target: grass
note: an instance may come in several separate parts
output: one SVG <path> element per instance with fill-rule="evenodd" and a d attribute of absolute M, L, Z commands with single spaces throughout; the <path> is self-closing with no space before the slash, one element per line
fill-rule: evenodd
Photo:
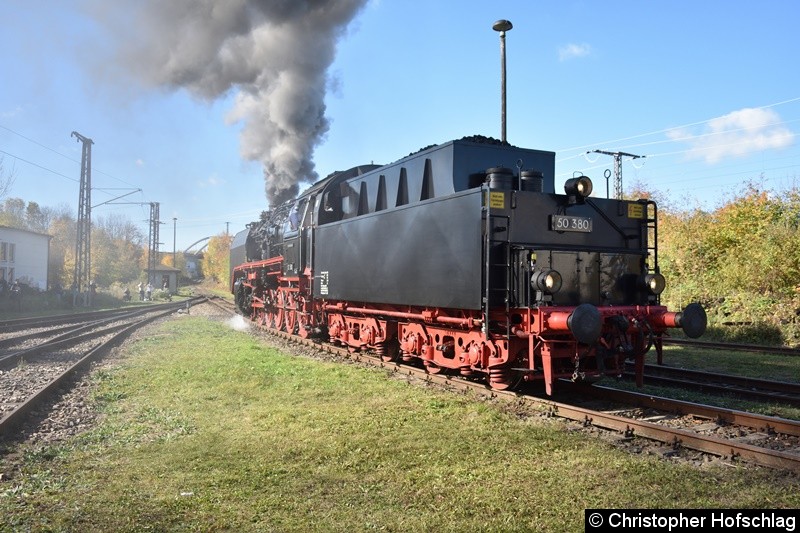
<path fill-rule="evenodd" d="M 669 366 L 716 373 L 731 374 L 773 380 L 795 382 L 800 381 L 800 356 L 750 352 L 739 352 L 680 346 L 664 346 L 663 360 L 665 365 Z M 656 364 L 655 348 L 651 350 L 646 357 L 646 362 Z"/>
<path fill-rule="evenodd" d="M 127 363 L 116 371 L 99 373 L 94 398 L 106 414 L 96 429 L 62 445 L 13 450 L 24 457 L 21 467 L 0 483 L 1 531 L 367 531 L 583 531 L 583 508 L 799 507 L 800 480 L 771 471 L 677 464 L 649 456 L 633 456 L 595 438 L 566 430 L 564 425 L 541 418 L 520 419 L 483 400 L 407 385 L 375 370 L 284 355 L 259 343 L 256 339 L 200 317 L 187 316 L 155 326 L 150 335 L 129 346 Z"/>

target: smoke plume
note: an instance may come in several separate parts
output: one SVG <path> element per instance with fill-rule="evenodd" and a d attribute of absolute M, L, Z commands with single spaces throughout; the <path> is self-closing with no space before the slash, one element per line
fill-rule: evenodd
<path fill-rule="evenodd" d="M 337 40 L 367 0 L 143 0 L 136 3 L 134 20 L 124 22 L 136 32 L 135 45 L 122 51 L 126 64 L 149 83 L 172 88 L 183 88 L 208 101 L 235 92 L 234 105 L 228 116 L 231 122 L 242 122 L 241 153 L 244 158 L 263 162 L 267 199 L 272 207 L 297 195 L 299 182 L 314 182 L 317 177 L 312 160 L 313 151 L 328 130 L 324 101 L 327 69 L 333 63 Z"/>

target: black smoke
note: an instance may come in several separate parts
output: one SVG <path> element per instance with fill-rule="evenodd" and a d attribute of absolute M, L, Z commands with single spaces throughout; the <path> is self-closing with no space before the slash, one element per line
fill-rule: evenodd
<path fill-rule="evenodd" d="M 140 0 L 122 21 L 116 14 L 116 25 L 127 33 L 126 44 L 119 52 L 127 68 L 149 84 L 184 89 L 205 100 L 213 100 L 234 93 L 234 105 L 228 116 L 230 122 L 242 122 L 241 153 L 245 159 L 260 161 L 263 165 L 267 198 L 271 206 L 296 196 L 299 182 L 314 182 L 317 177 L 312 159 L 314 149 L 328 130 L 324 100 L 328 69 L 334 59 L 337 42 L 367 0 Z M 110 21 L 113 3 L 102 5 L 98 1 L 99 16 Z"/>

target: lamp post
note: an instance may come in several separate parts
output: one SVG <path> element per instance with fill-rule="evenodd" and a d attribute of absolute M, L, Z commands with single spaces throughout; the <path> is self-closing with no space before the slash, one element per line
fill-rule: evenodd
<path fill-rule="evenodd" d="M 505 33 L 513 28 L 512 22 L 502 19 L 495 22 L 491 28 L 500 33 L 501 67 L 501 141 L 506 142 L 506 63 L 505 40 Z"/>
<path fill-rule="evenodd" d="M 177 218 L 173 216 L 173 268 L 177 268 L 176 257 L 176 228 Z M 177 292 L 179 275 L 179 272 L 175 272 L 175 286 L 174 288 L 176 294 Z"/>

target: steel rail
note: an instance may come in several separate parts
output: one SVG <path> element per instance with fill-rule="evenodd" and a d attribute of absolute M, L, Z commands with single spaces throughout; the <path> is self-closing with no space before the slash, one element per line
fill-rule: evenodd
<path fill-rule="evenodd" d="M 568 387 L 574 387 L 579 394 L 615 401 L 644 408 L 651 408 L 680 415 L 691 415 L 712 420 L 721 423 L 743 426 L 758 430 L 769 434 L 778 433 L 786 435 L 800 436 L 800 421 L 751 413 L 743 411 L 702 404 L 630 391 L 625 391 L 598 385 L 581 385 L 573 384 L 567 381 L 561 381 L 558 385 Z"/>
<path fill-rule="evenodd" d="M 796 356 L 800 356 L 800 349 L 780 346 L 773 346 L 750 344 L 729 343 L 712 341 L 701 341 L 695 340 L 664 337 L 662 340 L 664 345 L 677 345 L 691 347 L 721 350 L 742 351 L 760 353 L 770 353 Z"/>
<path fill-rule="evenodd" d="M 724 384 L 669 377 L 650 375 L 645 374 L 645 382 L 650 385 L 656 385 L 686 389 L 698 392 L 706 392 L 710 393 L 735 395 L 742 399 L 750 399 L 756 401 L 770 401 L 795 406 L 800 406 L 800 396 L 795 396 L 775 391 L 750 389 L 739 386 L 733 386 Z M 626 379 L 632 379 L 633 375 L 626 371 L 625 376 Z"/>
<path fill-rule="evenodd" d="M 719 382 L 731 385 L 735 385 L 746 388 L 753 388 L 783 393 L 800 395 L 800 383 L 784 381 L 772 380 L 727 374 L 707 372 L 703 371 L 648 364 L 644 367 L 646 373 L 653 375 L 682 378 L 688 377 L 689 378 L 711 382 Z"/>
<path fill-rule="evenodd" d="M 105 323 L 122 320 L 155 311 L 153 307 L 142 307 L 134 310 L 129 309 L 124 312 L 118 312 L 114 314 L 110 314 L 104 313 L 100 316 L 78 315 L 73 315 L 74 319 L 69 322 L 73 322 L 67 325 L 49 329 L 44 332 L 37 332 L 0 339 L 0 348 L 18 343 L 24 341 L 41 337 L 43 335 L 64 333 L 60 337 L 66 338 L 72 334 L 76 334 L 87 329 L 100 326 Z M 51 323 L 43 322 L 36 322 L 37 327 L 47 327 Z M 56 324 L 63 323 L 63 320 L 57 320 Z M 50 340 L 55 340 L 59 337 L 52 339 Z"/>
<path fill-rule="evenodd" d="M 644 377 L 647 384 L 674 387 L 718 394 L 735 394 L 742 398 L 752 399 L 758 401 L 772 401 L 800 407 L 800 383 L 764 379 L 708 372 L 655 365 L 645 365 Z M 632 380 L 634 376 L 631 371 L 626 371 L 622 376 L 628 380 Z"/>
<path fill-rule="evenodd" d="M 626 435 L 644 437 L 678 447 L 683 447 L 720 456 L 741 459 L 764 466 L 800 472 L 800 455 L 755 446 L 747 444 L 694 433 L 687 430 L 662 426 L 648 421 L 634 419 L 560 403 L 554 403 L 555 414 L 589 425 L 622 432 Z"/>
<path fill-rule="evenodd" d="M 89 319 L 99 319 L 121 315 L 131 312 L 131 308 L 124 308 L 122 309 L 117 309 L 98 311 L 92 311 L 80 313 L 72 313 L 22 318 L 0 321 L 0 333 L 5 333 L 38 327 L 49 327 L 72 322 L 80 322 Z M 139 306 L 135 309 L 143 309 L 148 308 L 151 310 L 162 305 L 175 305 L 168 303 L 166 304 L 151 304 L 143 306 Z"/>

